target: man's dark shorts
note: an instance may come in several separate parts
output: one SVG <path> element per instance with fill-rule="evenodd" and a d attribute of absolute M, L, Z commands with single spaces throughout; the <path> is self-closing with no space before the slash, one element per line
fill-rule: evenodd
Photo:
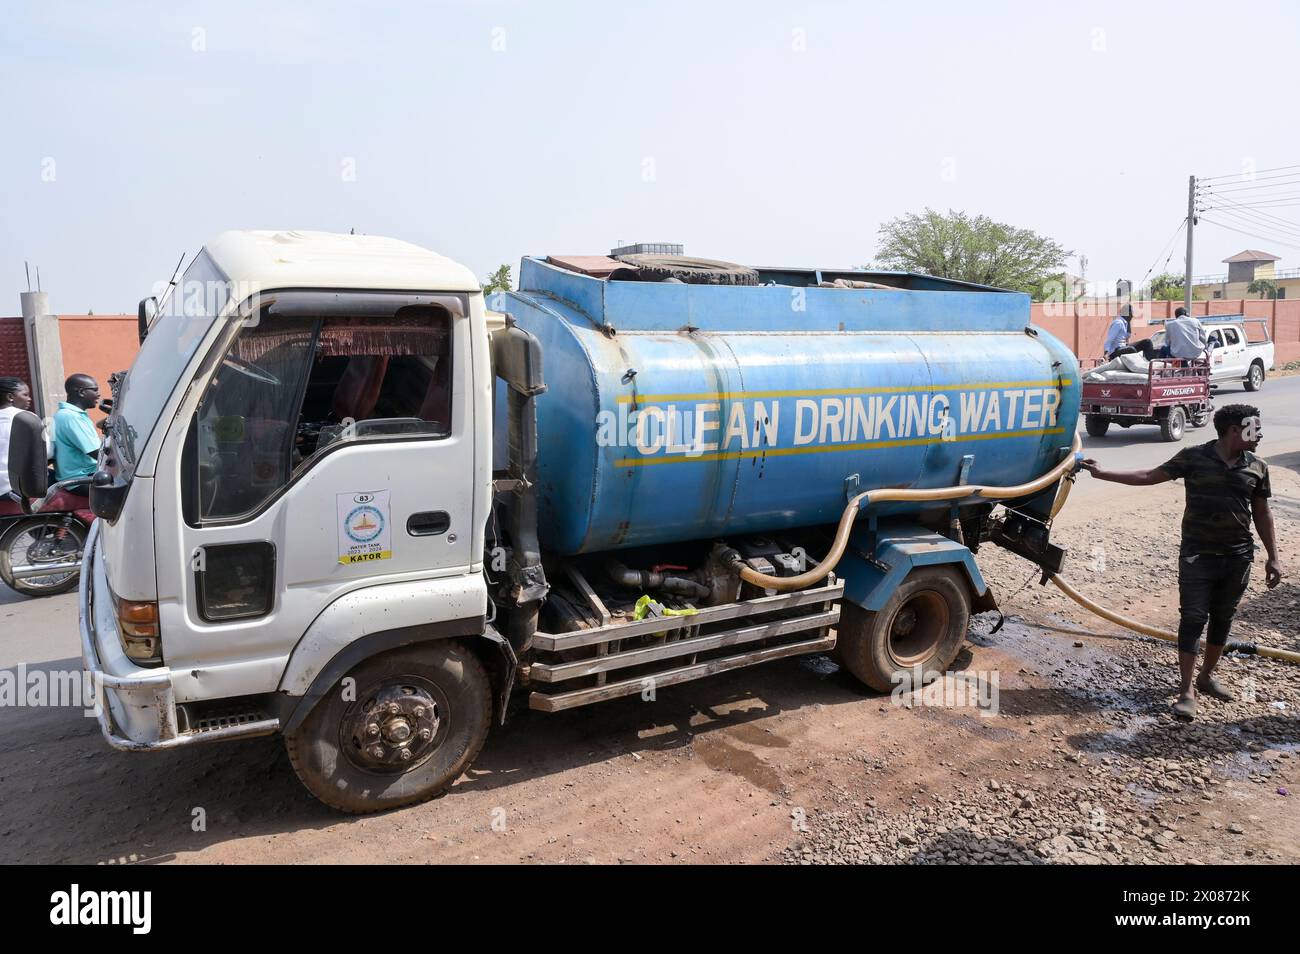
<path fill-rule="evenodd" d="M 1199 638 L 1208 621 L 1207 644 L 1221 646 L 1226 643 L 1236 608 L 1248 584 L 1254 554 L 1232 555 L 1195 554 L 1179 556 L 1180 623 L 1178 633 L 1179 652 L 1197 653 Z"/>

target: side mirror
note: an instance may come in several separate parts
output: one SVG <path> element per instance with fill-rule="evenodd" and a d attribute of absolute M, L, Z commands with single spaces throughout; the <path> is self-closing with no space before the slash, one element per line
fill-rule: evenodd
<path fill-rule="evenodd" d="M 140 300 L 138 307 L 137 318 L 139 343 L 143 343 L 148 333 L 150 325 L 157 312 L 157 298 L 148 297 Z M 153 309 L 148 307 L 152 301 Z"/>
<path fill-rule="evenodd" d="M 47 491 L 48 475 L 44 425 L 40 418 L 27 410 L 14 415 L 11 425 L 9 448 L 8 473 L 11 486 L 15 492 L 26 498 L 43 498 Z"/>

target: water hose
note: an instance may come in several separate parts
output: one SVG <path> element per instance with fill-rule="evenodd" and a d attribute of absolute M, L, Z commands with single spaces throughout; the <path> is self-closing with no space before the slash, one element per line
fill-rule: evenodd
<path fill-rule="evenodd" d="M 804 589 L 824 579 L 843 557 L 854 522 L 861 509 L 873 503 L 890 502 L 919 502 L 951 500 L 972 497 L 1001 500 L 1032 496 L 1074 472 L 1076 465 L 1076 457 L 1082 447 L 1080 437 L 1076 434 L 1069 454 L 1049 472 L 1031 482 L 1009 487 L 999 487 L 979 485 L 962 485 L 944 488 L 920 489 L 879 489 L 862 492 L 851 498 L 842 514 L 831 549 L 818 565 L 796 576 L 781 577 L 764 574 L 742 563 L 739 571 L 742 579 L 759 587 L 783 592 Z M 1059 490 L 1053 513 L 1065 502 Z"/>
<path fill-rule="evenodd" d="M 1094 602 L 1080 593 L 1058 575 L 1053 573 L 1047 576 L 1064 594 L 1089 611 L 1121 627 L 1158 639 L 1174 643 L 1178 642 L 1177 634 L 1141 623 L 1118 613 Z M 1300 652 L 1278 649 L 1235 640 L 1228 642 L 1224 649 L 1251 655 L 1256 655 L 1288 662 L 1294 664 L 1300 664 Z"/>

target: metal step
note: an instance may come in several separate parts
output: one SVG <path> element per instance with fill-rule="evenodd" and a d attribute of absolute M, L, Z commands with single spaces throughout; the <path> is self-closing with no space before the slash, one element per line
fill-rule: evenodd
<path fill-rule="evenodd" d="M 705 608 L 689 616 L 650 617 L 636 622 L 617 622 L 589 629 L 560 634 L 535 633 L 532 643 L 534 649 L 540 651 L 563 650 L 660 633 L 803 606 L 836 601 L 843 595 L 844 583 L 838 580 L 822 587 Z"/>
<path fill-rule="evenodd" d="M 559 663 L 533 663 L 530 668 L 530 679 L 541 682 L 553 682 L 631 667 L 674 657 L 692 655 L 697 653 L 835 625 L 839 622 L 840 609 L 836 606 L 830 610 L 790 619 L 783 619 L 701 636 L 693 636 L 662 644 L 575 661 Z"/>
<path fill-rule="evenodd" d="M 718 658 L 653 674 L 598 686 L 553 694 L 532 692 L 528 702 L 531 709 L 547 712 L 554 712 L 624 696 L 639 694 L 652 687 L 656 689 L 703 678 L 727 671 L 796 655 L 824 652 L 834 648 L 837 639 L 834 635 L 826 634 L 812 639 Z"/>

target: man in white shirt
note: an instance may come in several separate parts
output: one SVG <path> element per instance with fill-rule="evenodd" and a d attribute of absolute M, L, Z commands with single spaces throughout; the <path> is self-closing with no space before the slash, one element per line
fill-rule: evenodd
<path fill-rule="evenodd" d="M 0 497 L 11 491 L 8 466 L 10 434 L 13 419 L 20 412 L 30 409 L 32 401 L 29 388 L 21 379 L 14 377 L 0 377 Z"/>
<path fill-rule="evenodd" d="M 1179 307 L 1175 313 L 1175 317 L 1166 323 L 1166 345 L 1160 350 L 1167 351 L 1167 357 L 1186 360 L 1203 356 L 1208 348 L 1208 338 L 1206 330 L 1199 320 L 1189 315 L 1185 307 Z"/>

